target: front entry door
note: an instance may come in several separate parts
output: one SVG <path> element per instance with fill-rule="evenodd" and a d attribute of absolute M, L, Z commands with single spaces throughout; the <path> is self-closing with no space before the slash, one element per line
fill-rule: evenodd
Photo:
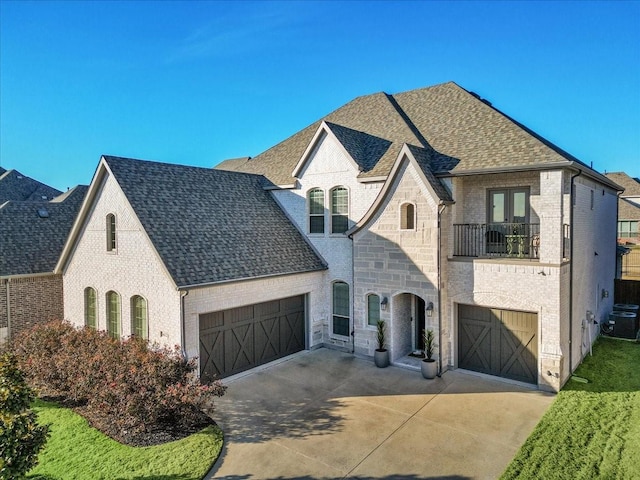
<path fill-rule="evenodd" d="M 425 328 L 425 303 L 423 299 L 417 296 L 414 296 L 415 301 L 414 304 L 416 323 L 416 350 L 424 350 L 424 339 L 423 332 Z"/>

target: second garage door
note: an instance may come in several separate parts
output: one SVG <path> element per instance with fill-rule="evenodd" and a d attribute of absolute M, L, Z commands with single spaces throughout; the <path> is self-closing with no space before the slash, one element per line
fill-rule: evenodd
<path fill-rule="evenodd" d="M 202 381 L 211 381 L 212 378 L 228 376 L 305 349 L 305 296 L 301 295 L 222 311 L 200 314 L 199 319 L 200 353 L 200 374 Z"/>
<path fill-rule="evenodd" d="M 462 368 L 530 383 L 537 384 L 538 378 L 537 362 L 538 358 L 538 322 L 536 313 L 496 309 L 467 305 L 458 305 L 458 366 Z"/>

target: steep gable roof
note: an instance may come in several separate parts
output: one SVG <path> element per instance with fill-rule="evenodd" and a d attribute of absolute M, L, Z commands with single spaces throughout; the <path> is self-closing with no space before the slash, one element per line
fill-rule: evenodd
<path fill-rule="evenodd" d="M 265 179 L 261 176 L 210 169 L 138 160 L 104 155 L 102 162 L 117 182 L 145 230 L 153 246 L 178 287 L 186 287 L 253 278 L 305 272 L 325 269 L 326 265 L 282 211 L 270 193 L 264 189 Z"/>
<path fill-rule="evenodd" d="M 387 177 L 403 145 L 407 144 L 434 150 L 434 154 L 430 156 L 431 170 L 439 176 L 536 168 L 552 168 L 572 165 L 590 173 L 601 182 L 610 183 L 605 178 L 568 153 L 490 105 L 490 103 L 452 82 L 442 84 L 392 95 L 378 93 L 357 98 L 256 157 L 242 162 L 223 162 L 217 168 L 264 174 L 277 185 L 290 185 L 294 183 L 291 173 L 322 121 L 390 141 L 392 145 L 377 159 L 362 162 L 368 167 L 359 174 L 360 179 Z"/>
<path fill-rule="evenodd" d="M 0 276 L 23 275 L 53 272 L 88 187 L 78 186 L 50 201 L 8 201 L 0 206 Z"/>
<path fill-rule="evenodd" d="M 59 190 L 55 189 L 22 174 L 15 170 L 0 172 L 0 204 L 9 201 L 47 201 L 61 194 Z"/>

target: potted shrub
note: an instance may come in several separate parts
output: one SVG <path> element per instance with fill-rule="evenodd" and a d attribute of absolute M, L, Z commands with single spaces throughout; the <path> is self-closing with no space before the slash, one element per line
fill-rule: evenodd
<path fill-rule="evenodd" d="M 438 366 L 433 356 L 437 345 L 435 342 L 435 336 L 432 329 L 426 329 L 428 330 L 423 330 L 425 358 L 421 361 L 421 371 L 424 378 L 428 379 L 432 379 L 436 377 L 438 372 Z"/>
<path fill-rule="evenodd" d="M 374 353 L 374 362 L 377 367 L 382 368 L 389 366 L 389 351 L 385 348 L 386 338 L 386 324 L 384 320 L 378 320 L 376 325 L 377 327 L 377 339 L 378 347 Z"/>

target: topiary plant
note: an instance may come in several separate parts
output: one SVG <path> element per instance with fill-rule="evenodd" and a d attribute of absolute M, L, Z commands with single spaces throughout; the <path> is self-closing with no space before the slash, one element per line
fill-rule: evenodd
<path fill-rule="evenodd" d="M 6 352 L 0 358 L 0 480 L 14 479 L 23 477 L 27 472 L 37 464 L 37 455 L 46 443 L 48 435 L 48 426 L 38 426 L 35 412 L 30 409 L 30 405 L 34 398 L 33 392 L 26 383 L 23 372 L 18 369 L 15 355 Z"/>
<path fill-rule="evenodd" d="M 437 345 L 435 342 L 435 337 L 433 329 L 423 330 L 424 342 L 425 360 L 433 360 L 433 356 L 435 352 Z"/>
<path fill-rule="evenodd" d="M 385 345 L 386 341 L 386 324 L 384 320 L 378 320 L 376 325 L 377 327 L 377 332 L 376 336 L 378 345 L 377 351 L 386 351 Z"/>

